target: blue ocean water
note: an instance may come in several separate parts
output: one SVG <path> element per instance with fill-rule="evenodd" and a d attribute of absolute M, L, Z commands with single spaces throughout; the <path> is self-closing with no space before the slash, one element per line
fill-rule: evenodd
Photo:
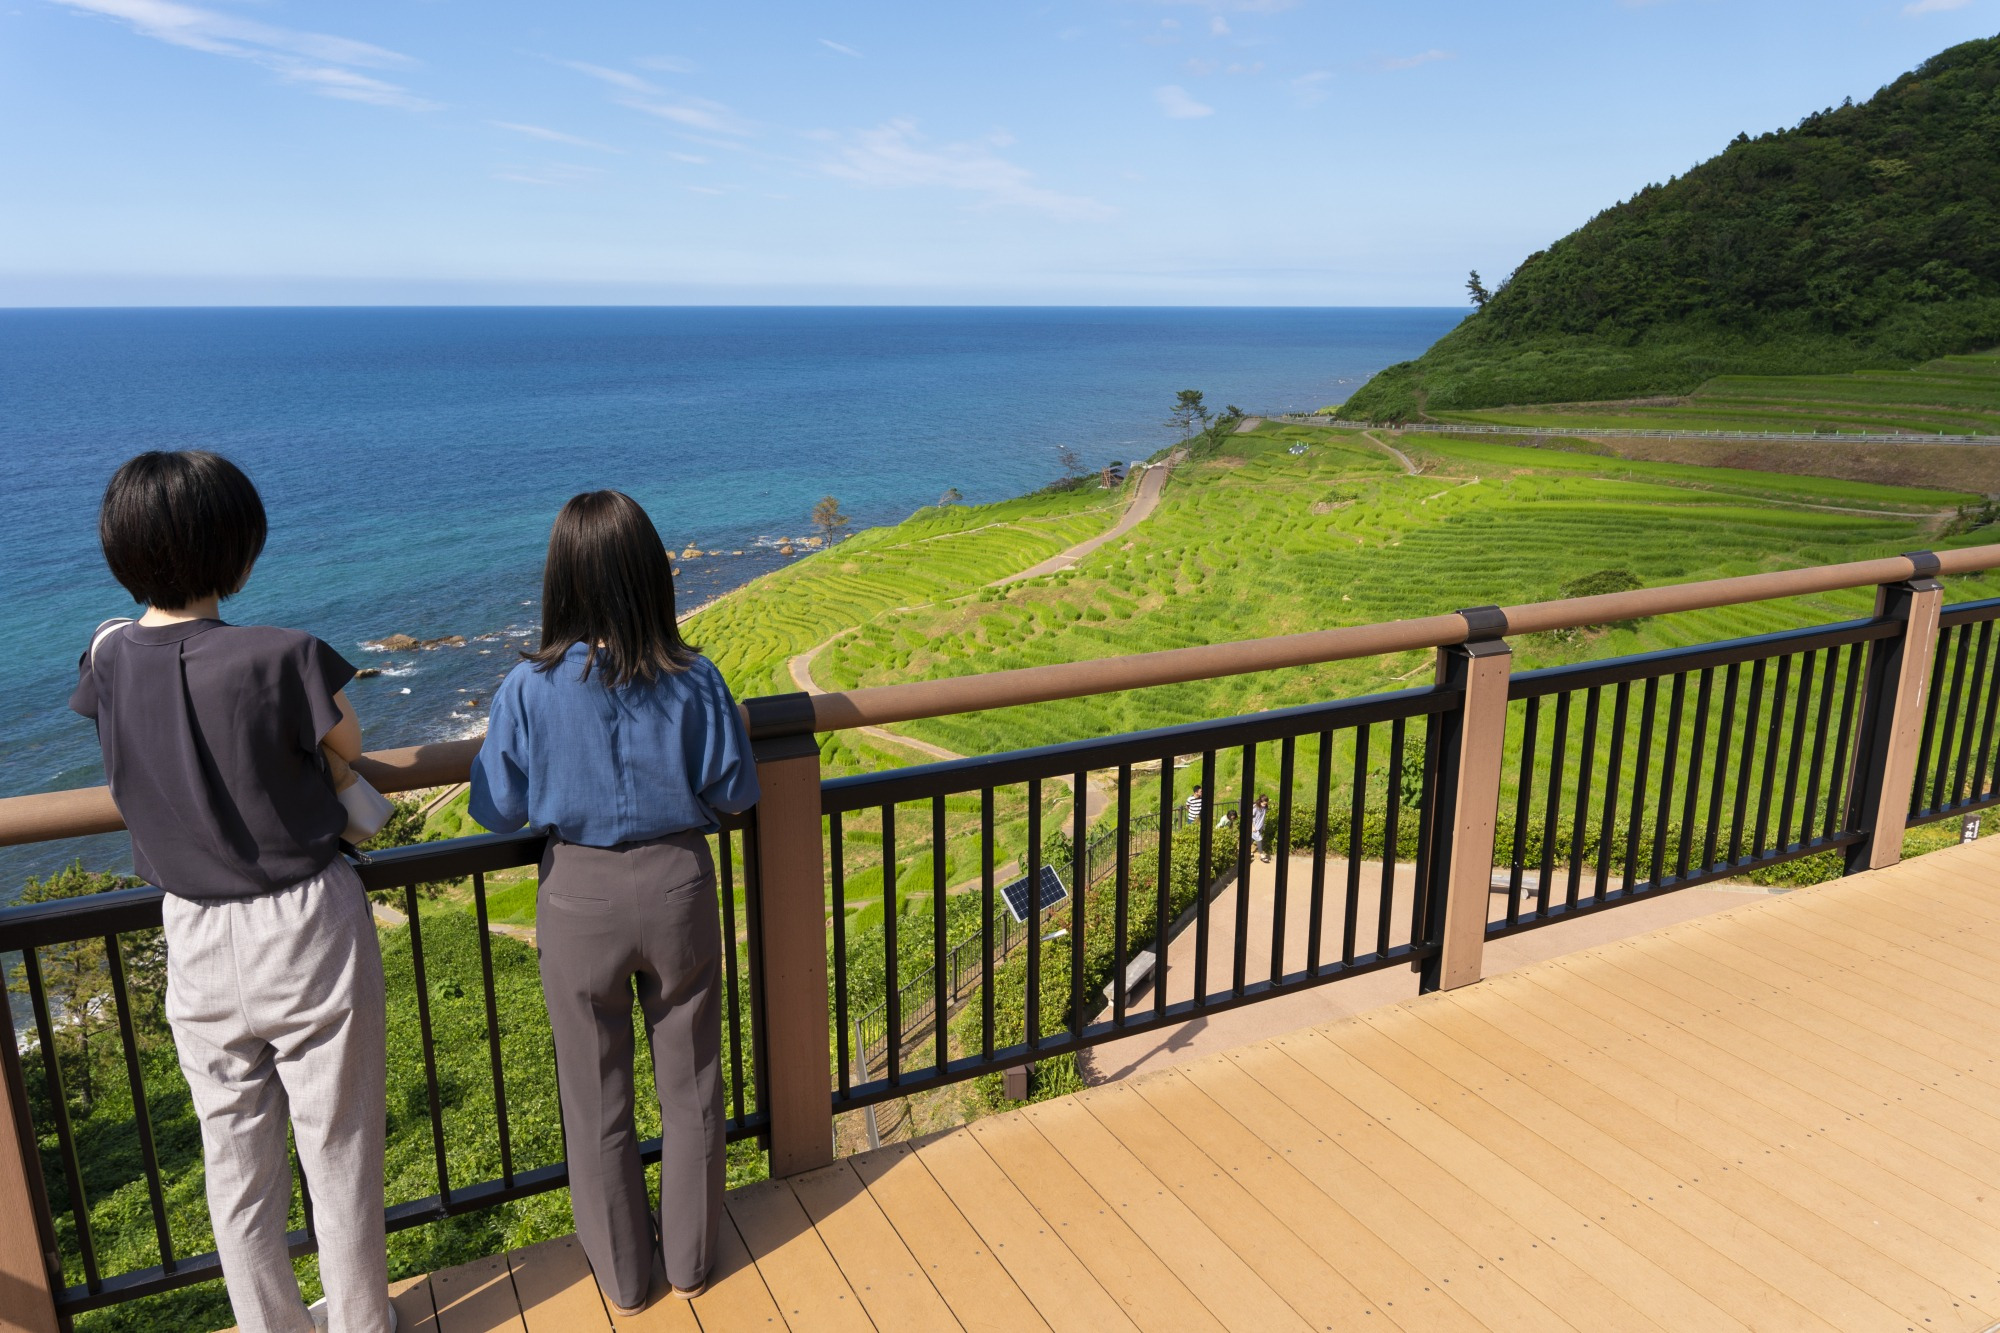
<path fill-rule="evenodd" d="M 0 677 L 0 796 L 101 782 L 93 728 L 65 708 L 77 656 L 92 625 L 134 608 L 105 570 L 94 539 L 102 484 L 120 461 L 143 448 L 213 448 L 242 464 L 265 495 L 272 537 L 251 583 L 224 611 L 231 620 L 306 627 L 382 675 L 352 687 L 372 748 L 468 733 L 480 725 L 462 698 L 484 695 L 534 625 L 541 552 L 554 511 L 575 491 L 612 485 L 645 503 L 669 544 L 726 553 L 685 562 L 679 588 L 685 609 L 785 560 L 760 540 L 805 532 L 813 502 L 831 492 L 858 526 L 898 520 L 954 485 L 973 503 L 1016 495 L 1058 476 L 1057 446 L 1072 445 L 1090 465 L 1150 454 L 1168 439 L 1163 418 L 1178 388 L 1201 387 L 1210 403 L 1265 412 L 1337 402 L 1380 367 L 1418 354 L 1462 316 L 1452 309 L 537 308 L 529 309 L 0 310 L 0 633 L 12 663 Z M 0 898 L 71 855 L 110 870 L 126 860 L 123 837 L 0 852 Z M 467 636 L 468 647 L 400 655 L 364 652 L 362 642 L 393 633 Z"/>

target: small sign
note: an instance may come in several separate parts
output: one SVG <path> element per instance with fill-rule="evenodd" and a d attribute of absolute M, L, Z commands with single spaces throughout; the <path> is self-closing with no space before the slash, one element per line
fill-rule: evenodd
<path fill-rule="evenodd" d="M 1961 833 L 1961 843 L 1969 843 L 1975 840 L 1979 835 L 1981 824 L 1981 815 L 1968 815 L 1963 822 Z"/>
<path fill-rule="evenodd" d="M 1054 866 L 1045 864 L 1041 868 L 1038 898 L 1033 910 L 1045 911 L 1065 901 L 1068 895 L 1066 887 Z M 1026 876 L 1003 887 L 1001 892 L 1010 913 L 1016 922 L 1026 922 L 1030 912 L 1029 880 Z"/>

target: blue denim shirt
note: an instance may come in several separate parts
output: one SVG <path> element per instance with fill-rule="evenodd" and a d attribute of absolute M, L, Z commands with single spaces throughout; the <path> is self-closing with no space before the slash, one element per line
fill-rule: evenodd
<path fill-rule="evenodd" d="M 739 813 L 758 801 L 759 786 L 747 736 L 735 703 L 718 670 L 704 656 L 684 672 L 615 689 L 582 675 L 588 649 L 579 643 L 555 669 L 542 673 L 525 661 L 510 672 L 492 700 L 489 729 L 471 772 L 470 814 L 488 830 L 509 831 L 528 825 L 552 830 L 566 842 L 603 847 L 685 831 L 713 832 L 720 813 Z"/>

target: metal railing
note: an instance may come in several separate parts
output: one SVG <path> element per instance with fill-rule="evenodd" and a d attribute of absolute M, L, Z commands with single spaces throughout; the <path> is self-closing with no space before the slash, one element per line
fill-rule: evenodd
<path fill-rule="evenodd" d="M 1796 431 L 1696 429 L 1616 426 L 1562 426 L 1435 422 L 1367 422 L 1332 418 L 1322 414 L 1272 413 L 1270 419 L 1298 424 L 1332 425 L 1354 429 L 1381 429 L 1425 433 L 1573 438 L 1605 437 L 1740 441 L 1808 442 L 1833 439 L 1845 443 L 1871 443 L 2000 444 L 2000 435 L 1909 431 L 1878 431 L 1825 429 Z M 1726 403 L 1716 409 L 1726 413 Z"/>
<path fill-rule="evenodd" d="M 143 1028 L 124 961 L 135 952 L 158 952 L 162 894 L 155 888 L 136 888 L 0 910 L 0 972 L 14 955 L 30 1021 L 25 1032 L 15 1021 L 6 988 L 0 988 L 0 1018 L 7 1021 L 0 1066 L 12 1105 L 46 1107 L 53 1149 L 37 1151 L 43 1170 L 32 1172 L 41 1244 L 59 1266 L 53 1307 L 63 1318 L 221 1276 L 214 1252 L 190 1253 L 175 1240 L 151 1107 L 186 1095 L 179 1074 L 146 1057 L 168 1038 Z M 385 1217 L 392 1232 L 478 1211 L 567 1185 L 559 1142 L 552 1160 L 522 1161 L 512 1123 L 526 1098 L 536 1121 L 560 1123 L 552 1078 L 511 1077 L 503 1052 L 503 1026 L 522 1022 L 547 1030 L 540 1009 L 502 1014 L 496 1000 L 494 950 L 487 909 L 489 873 L 539 864 L 546 838 L 534 833 L 473 837 L 377 852 L 356 868 L 371 893 L 400 895 L 422 1068 L 421 1093 L 429 1130 L 434 1192 L 390 1204 Z M 64 1040 L 79 1018 L 54 1004 L 42 967 L 44 956 L 83 944 L 101 946 L 133 1117 L 129 1126 L 140 1152 L 154 1263 L 110 1272 L 101 1259 L 87 1179 L 94 1163 L 72 1126 Z M 723 1011 L 727 1136 L 733 1142 L 764 1132 L 758 904 L 754 872 L 739 875 L 735 844 L 754 859 L 754 827 L 717 834 L 717 864 L 724 951 Z M 424 910 L 419 885 L 469 879 L 477 959 L 473 976 L 441 969 L 425 948 L 425 931 L 462 912 Z M 481 1003 L 451 1025 L 461 1040 L 475 1027 L 485 1048 L 485 1088 L 476 1093 L 439 1073 L 441 1010 L 470 992 Z M 498 1160 L 496 1176 L 455 1180 L 451 1159 L 470 1128 Z M 309 1182 L 300 1174 L 297 1199 L 306 1225 L 287 1237 L 294 1257 L 317 1249 Z M 478 1102 L 480 1125 L 471 1128 L 456 1110 L 461 1099 Z M 660 1146 L 657 1137 L 641 1144 L 642 1160 L 658 1161 Z M 737 948 L 739 909 L 748 947 Z"/>
<path fill-rule="evenodd" d="M 1992 545 L 1157 653 L 824 695 L 751 699 L 745 706 L 764 799 L 721 843 L 723 930 L 732 943 L 725 1001 L 731 1139 L 760 1138 L 778 1175 L 830 1161 L 835 1115 L 1400 963 L 1417 967 L 1428 990 L 1476 982 L 1487 938 L 1823 853 L 1848 872 L 1893 863 L 1907 826 L 2000 802 L 1998 600 L 1944 607 L 1938 576 L 2000 568 Z M 214 1255 L 186 1254 L 166 1206 L 172 1176 L 150 1117 L 160 1104 L 133 968 L 150 968 L 160 895 L 138 890 L 0 911 L 0 954 L 18 953 L 32 1021 L 0 1045 L 0 1277 L 47 1306 L 30 1326 L 217 1275 Z M 509 834 L 381 853 L 362 872 L 371 889 L 401 892 L 422 1079 L 405 1090 L 429 1135 L 431 1189 L 390 1206 L 396 1228 L 457 1216 L 562 1184 L 562 1162 L 522 1150 L 523 1077 L 501 1036 L 538 1016 L 498 1005 L 485 876 L 538 861 L 539 838 Z M 977 758 L 822 780 L 818 732 L 1413 650 L 1437 650 L 1436 682 L 1414 689 Z M 121 1129 L 139 1148 L 121 1188 L 142 1188 L 156 1264 L 106 1265 L 89 1193 L 98 1145 L 79 1142 L 59 1050 L 77 1019 L 52 1001 L 41 960 L 99 940 L 133 1118 Z M 1862 620 L 1550 670 L 1512 673 L 1508 637 L 1873 585 L 1876 611 Z M 117 825 L 107 797 L 97 790 L 0 800 L 0 841 L 66 837 Z M 418 884 L 468 877 L 477 947 L 465 976 L 444 975 L 424 936 L 451 917 L 420 911 Z M 1068 892 L 1011 934 L 996 872 L 1012 863 L 1038 884 L 1046 844 L 1064 848 Z M 470 745 L 373 755 L 370 776 L 389 791 L 461 776 Z M 853 1020 L 877 1000 L 856 978 L 881 965 L 881 1076 L 856 1075 Z M 881 931 L 849 937 L 850 885 L 880 873 Z M 1268 796 L 1275 865 L 1253 881 L 1248 840 L 1257 795 Z M 489 1135 L 498 1171 L 454 1171 L 465 1135 Z M 484 1046 L 479 1077 L 441 1070 L 442 1049 Z M 898 884 L 928 881 L 929 910 L 897 911 Z M 1185 818 L 1193 781 L 1207 795 L 1192 823 Z M 310 1220 L 292 1246 L 312 1248 Z"/>

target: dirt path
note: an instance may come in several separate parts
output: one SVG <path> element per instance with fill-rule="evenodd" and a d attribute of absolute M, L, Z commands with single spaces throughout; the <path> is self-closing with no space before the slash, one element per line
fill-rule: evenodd
<path fill-rule="evenodd" d="M 1368 431 L 1363 431 L 1362 436 L 1389 453 L 1400 463 L 1407 475 L 1419 475 L 1420 468 L 1402 451 Z"/>
<path fill-rule="evenodd" d="M 1154 512 L 1159 503 L 1167 476 L 1173 466 L 1186 456 L 1183 452 L 1178 452 L 1166 461 L 1150 465 L 1142 472 L 1133 498 L 1122 517 L 1106 532 L 1077 544 L 1024 570 L 994 581 L 987 586 L 998 587 L 1030 578 L 1053 573 L 1073 566 L 1102 546 L 1124 535 Z"/>

